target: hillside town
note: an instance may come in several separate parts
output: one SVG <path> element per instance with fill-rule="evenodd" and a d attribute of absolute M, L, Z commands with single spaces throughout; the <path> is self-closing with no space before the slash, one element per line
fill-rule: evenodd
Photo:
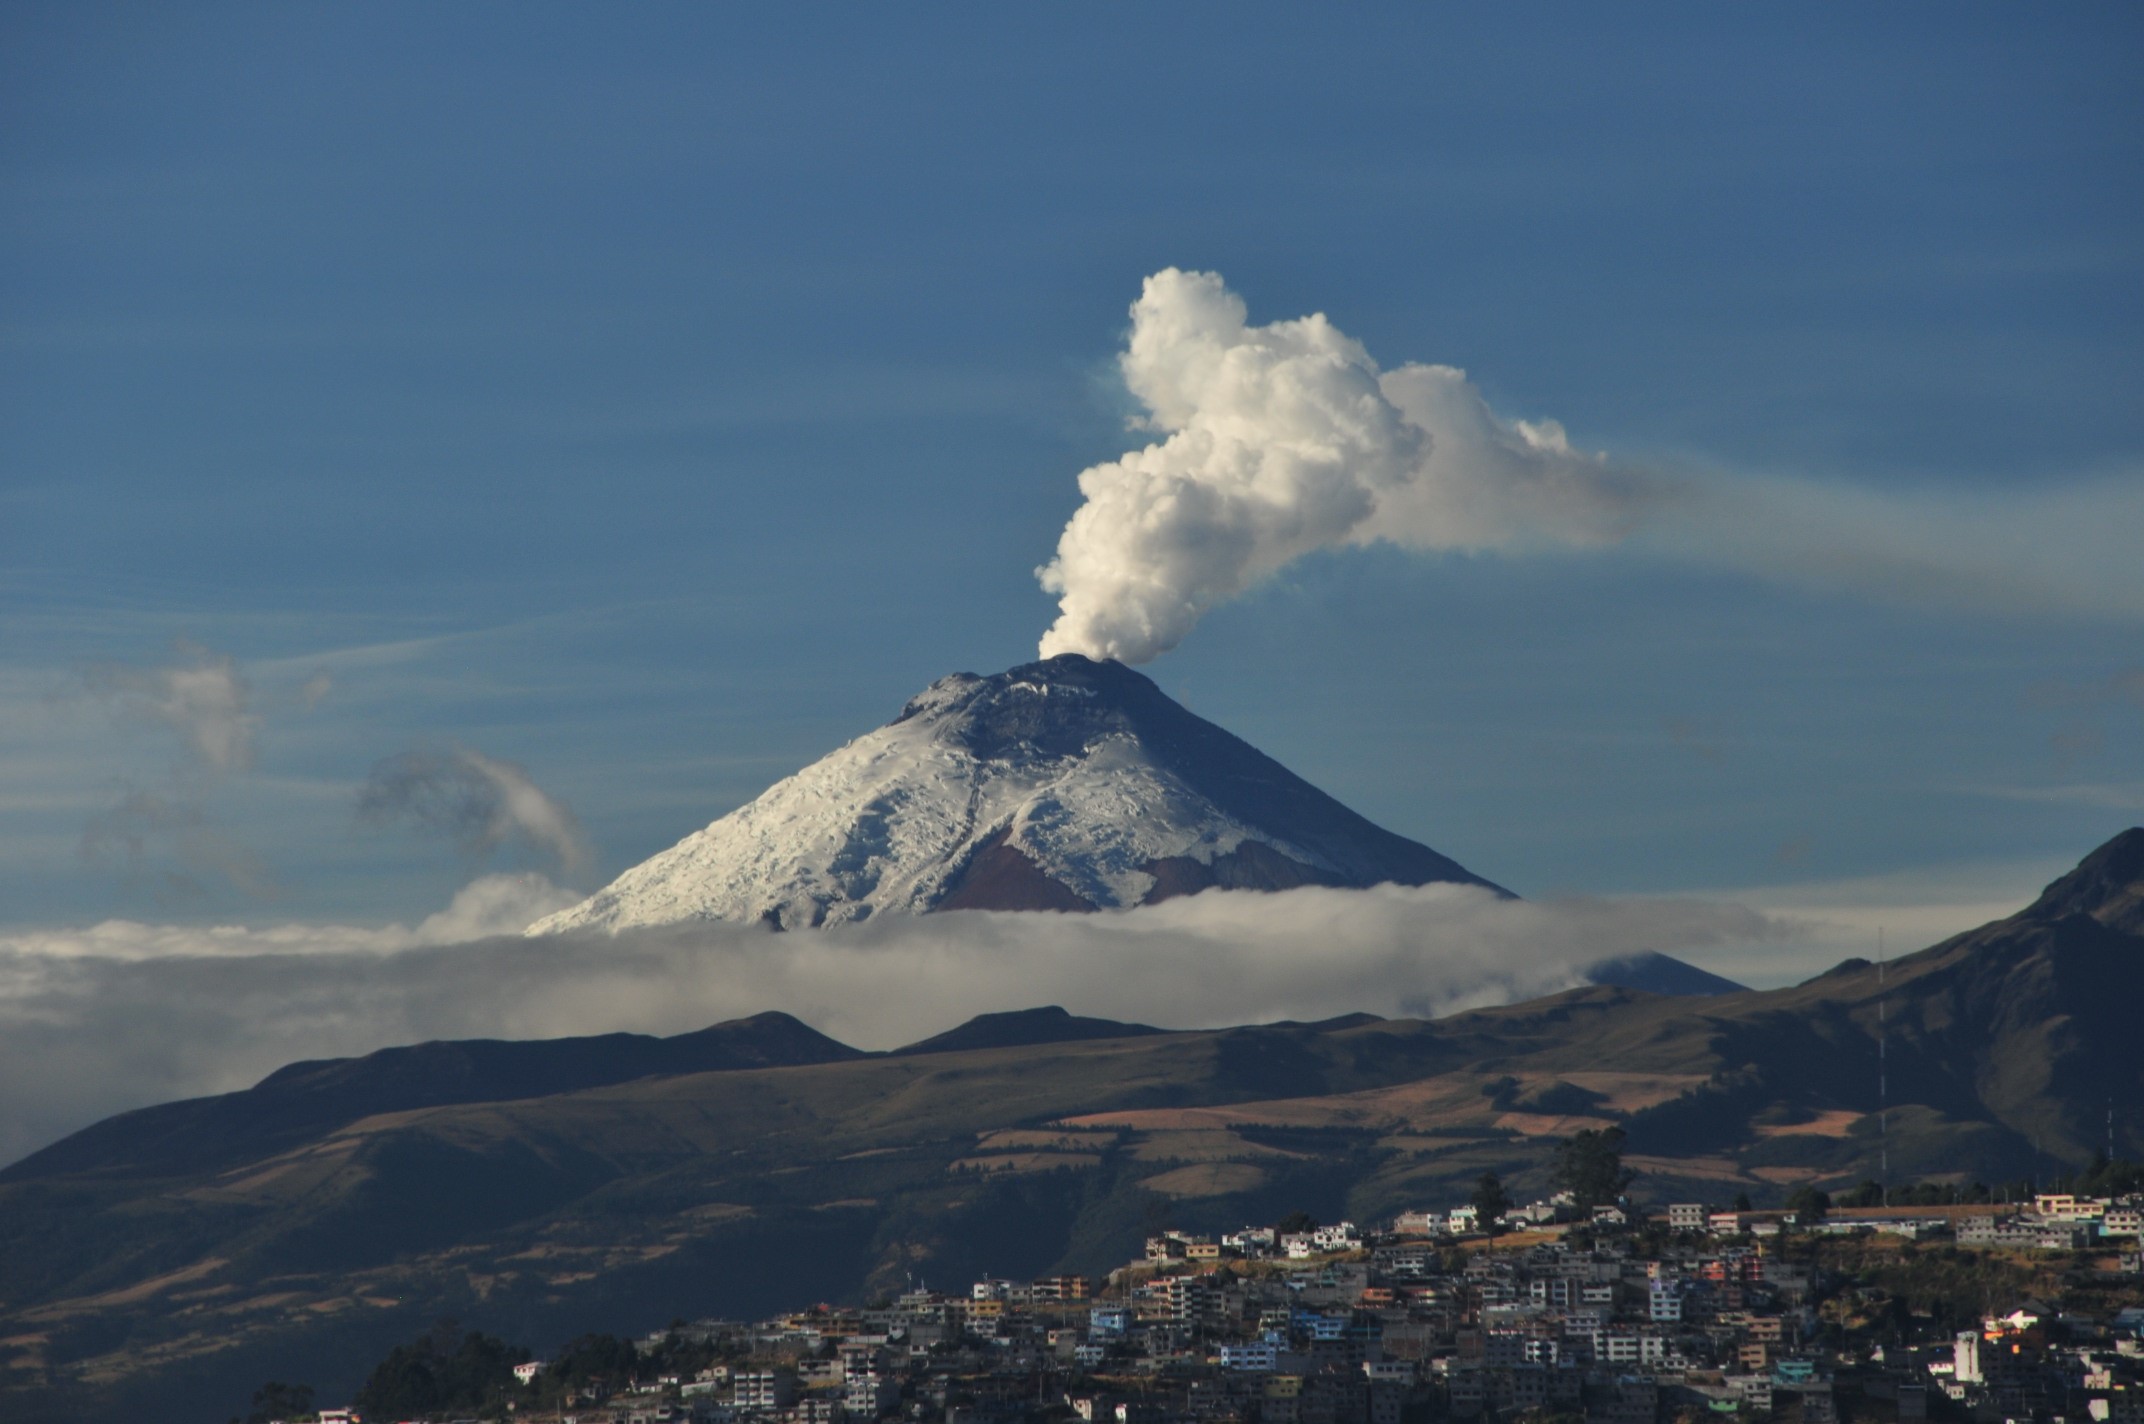
<path fill-rule="evenodd" d="M 1142 1255 L 1098 1281 L 1071 1275 L 914 1288 L 864 1309 L 820 1306 L 756 1323 L 698 1320 L 629 1343 L 593 1336 L 548 1359 L 514 1364 L 515 1385 L 480 1413 L 569 1424 L 834 1424 L 895 1419 L 940 1424 L 1047 1418 L 1089 1424 L 1410 1424 L 1443 1419 L 1642 1424 L 1720 1417 L 1808 1424 L 1956 1420 L 1984 1424 L 2144 1424 L 2144 1198 L 2041 1193 L 2024 1202 L 1834 1208 L 1805 1192 L 1801 1211 L 1757 1211 L 1692 1201 L 1645 1213 L 1620 1198 L 1584 1209 L 1571 1195 L 1517 1207 L 1488 1178 L 1472 1203 L 1403 1214 L 1377 1230 L 1304 1218 L 1217 1235 L 1160 1229 Z M 363 1418 L 361 1410 L 319 1413 L 330 1424 Z"/>

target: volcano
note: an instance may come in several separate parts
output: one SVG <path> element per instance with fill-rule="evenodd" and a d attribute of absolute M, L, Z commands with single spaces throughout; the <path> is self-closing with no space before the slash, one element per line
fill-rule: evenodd
<path fill-rule="evenodd" d="M 956 673 L 925 688 L 891 721 L 772 787 L 757 799 L 632 869 L 585 902 L 532 925 L 531 934 L 725 919 L 799 929 L 901 914 L 968 909 L 1085 911 L 1148 904 L 1213 887 L 1268 890 L 1452 882 L 1507 893 L 1430 848 L 1375 825 L 1232 734 L 1184 709 L 1146 677 L 1119 663 L 1066 654 L 990 676 Z"/>

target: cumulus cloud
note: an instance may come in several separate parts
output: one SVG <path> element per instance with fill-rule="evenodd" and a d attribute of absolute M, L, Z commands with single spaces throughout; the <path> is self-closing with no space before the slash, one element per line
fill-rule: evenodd
<path fill-rule="evenodd" d="M 372 822 L 404 822 L 451 839 L 465 855 L 478 859 L 507 844 L 519 843 L 554 858 L 563 875 L 573 876 L 589 862 L 591 852 L 571 810 L 537 786 L 524 767 L 463 747 L 440 750 L 414 749 L 377 763 L 359 793 L 359 816 Z"/>
<path fill-rule="evenodd" d="M 2144 614 L 2144 575 L 2126 534 L 2144 523 L 2144 481 L 2118 480 L 2027 498 L 1882 495 L 1811 482 L 1644 469 L 1574 446 L 1557 421 L 1507 419 L 1492 410 L 1461 369 L 1413 363 L 1387 371 L 1321 314 L 1257 327 L 1218 275 L 1169 269 L 1146 279 L 1119 369 L 1157 441 L 1081 473 L 1083 500 L 1037 578 L 1061 605 L 1040 649 L 1144 663 L 1177 645 L 1204 614 L 1313 550 L 1381 542 L 1421 551 L 1516 551 L 1638 543 L 1656 552 L 1809 585 L 1893 598 L 2086 613 Z"/>
<path fill-rule="evenodd" d="M 537 1038 L 625 1030 L 667 1034 L 777 1008 L 861 1047 L 890 1047 L 927 1036 L 977 1013 L 1056 1002 L 1076 1011 L 1186 1028 L 1369 1011 L 1424 1016 L 1551 991 L 1577 982 L 1581 966 L 1648 951 L 1691 952 L 1761 943 L 1788 932 L 1781 922 L 1733 905 L 1683 901 L 1512 902 L 1471 886 L 1306 888 L 1275 894 L 1215 891 L 1124 912 L 1089 915 L 970 913 L 878 920 L 804 936 L 710 923 L 613 935 L 521 937 L 509 933 L 569 898 L 537 880 L 491 880 L 465 890 L 454 908 L 414 929 L 286 926 L 263 930 L 180 928 L 124 923 L 0 938 L 0 1161 L 112 1112 L 170 1098 L 243 1088 L 285 1063 L 443 1037 Z M 507 936 L 446 944 L 433 937 L 477 929 Z"/>

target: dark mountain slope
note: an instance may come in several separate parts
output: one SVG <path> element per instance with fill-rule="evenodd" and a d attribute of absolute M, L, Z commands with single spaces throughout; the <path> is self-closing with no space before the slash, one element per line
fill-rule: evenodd
<path fill-rule="evenodd" d="M 2144 935 L 2125 931 L 2144 888 L 2144 834 L 2132 829 L 2103 846 L 2021 912 L 1884 965 L 1853 959 L 1801 985 L 1775 991 L 1721 996 L 1683 1013 L 1662 1006 L 1632 1017 L 1620 1032 L 1637 1038 L 1679 1020 L 1683 1035 L 1703 1029 L 1743 1114 L 1878 1110 L 1878 1037 L 1886 1043 L 1890 1105 L 1920 1104 L 1956 1118 L 1978 1119 L 2003 1129 L 2012 1144 L 2007 1158 L 1972 1168 L 2027 1173 L 2086 1157 L 2106 1140 L 2105 1105 L 2144 1102 L 2144 1055 L 2133 1051 L 2137 1004 L 2144 1001 Z M 2144 1149 L 2144 1123 L 2124 1127 L 2126 1150 Z"/>
<path fill-rule="evenodd" d="M 1023 1010 L 979 1015 L 956 1028 L 893 1051 L 905 1055 L 1028 1046 L 1074 1041 L 1147 1036 L 1166 1032 L 1151 1026 L 1073 1015 L 1058 1005 Z"/>
<path fill-rule="evenodd" d="M 1595 963 L 1586 970 L 1586 976 L 1592 983 L 1637 989 L 1656 994 L 1706 996 L 1742 992 L 1746 986 L 1667 955 L 1648 953 Z"/>
<path fill-rule="evenodd" d="M 2144 935 L 2144 828 L 2132 828 L 2106 843 L 2080 863 L 2077 868 L 2049 885 L 2042 895 L 2019 918 L 2052 921 L 2073 915 L 2085 915 L 2116 931 L 2132 935 Z"/>
<path fill-rule="evenodd" d="M 976 681 L 951 735 L 983 761 L 1084 756 L 1092 745 L 1113 734 L 1128 735 L 1200 797 L 1229 816 L 1310 851 L 1335 869 L 1298 866 L 1289 883 L 1349 884 L 1456 882 L 1490 884 L 1446 856 L 1375 825 L 1236 736 L 1186 710 L 1143 675 L 1118 662 L 1067 654 Z M 1225 856 L 1209 865 L 1178 856 L 1166 863 L 1176 879 L 1164 883 L 1177 894 L 1214 884 L 1285 888 L 1264 883 L 1273 872 L 1237 867 Z M 1058 695 L 1027 696 L 1026 688 L 1047 687 Z"/>
<path fill-rule="evenodd" d="M 444 1041 L 385 1049 L 362 1057 L 290 1064 L 243 1092 L 165 1104 L 114 1116 L 0 1170 L 0 1183 L 96 1173 L 151 1177 L 211 1171 L 316 1138 L 361 1118 L 430 1106 L 551 1096 L 651 1076 L 839 1061 L 864 1056 L 783 1013 L 766 1013 L 666 1039 L 625 1033 L 539 1041 Z"/>

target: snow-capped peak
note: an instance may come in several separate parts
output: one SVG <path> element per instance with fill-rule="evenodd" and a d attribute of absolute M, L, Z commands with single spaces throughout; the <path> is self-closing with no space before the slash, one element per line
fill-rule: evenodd
<path fill-rule="evenodd" d="M 1127 666 L 1067 654 L 986 678 L 965 672 L 940 679 L 910 701 L 894 721 L 850 743 L 622 876 L 582 904 L 536 923 L 530 934 L 716 919 L 802 928 L 902 913 L 968 908 L 1081 910 L 1130 906 L 1218 885 L 1272 889 L 1298 884 L 1487 883 L 1424 846 L 1376 827 L 1222 729 L 1195 717 Z"/>

